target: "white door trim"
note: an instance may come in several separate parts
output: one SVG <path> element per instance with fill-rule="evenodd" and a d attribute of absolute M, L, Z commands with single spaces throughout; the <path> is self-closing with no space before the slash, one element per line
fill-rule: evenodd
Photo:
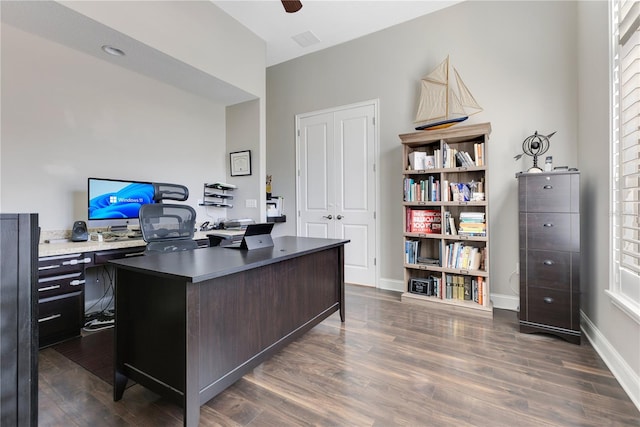
<path fill-rule="evenodd" d="M 296 179 L 295 186 L 296 202 L 295 221 L 296 233 L 300 233 L 300 223 L 299 219 L 300 205 L 300 161 L 299 157 L 300 147 L 300 121 L 305 118 L 321 114 L 325 114 L 355 108 L 372 105 L 374 109 L 374 143 L 375 185 L 376 191 L 374 224 L 376 236 L 375 243 L 375 256 L 376 260 L 375 265 L 374 279 L 375 281 L 374 286 L 378 289 L 380 281 L 380 256 L 381 252 L 380 237 L 381 236 L 379 215 L 380 209 L 380 152 L 379 103 L 379 99 L 374 99 L 320 110 L 304 113 L 296 114 L 295 119 L 295 169 Z"/>

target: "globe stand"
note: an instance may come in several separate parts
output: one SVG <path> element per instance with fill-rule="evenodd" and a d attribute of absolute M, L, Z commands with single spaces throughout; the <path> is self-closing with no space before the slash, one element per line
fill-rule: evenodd
<path fill-rule="evenodd" d="M 529 173 L 541 173 L 542 171 L 542 169 L 537 166 L 537 159 L 538 155 L 533 155 L 533 166 L 526 171 Z"/>

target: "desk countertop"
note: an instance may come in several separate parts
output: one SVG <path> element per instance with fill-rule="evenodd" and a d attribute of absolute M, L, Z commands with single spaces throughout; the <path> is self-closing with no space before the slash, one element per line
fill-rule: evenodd
<path fill-rule="evenodd" d="M 113 260 L 109 262 L 120 268 L 143 272 L 149 274 L 173 278 L 195 283 L 240 272 L 297 257 L 307 254 L 344 245 L 350 240 L 285 236 L 274 238 L 274 247 L 249 250 L 244 250 L 221 247 L 212 247 L 194 250 L 168 253 L 151 254 L 141 257 Z"/>
<path fill-rule="evenodd" d="M 75 253 L 94 252 L 118 249 L 132 248 L 137 247 L 144 247 L 147 243 L 141 238 L 129 238 L 125 237 L 114 241 L 102 242 L 92 241 L 76 242 L 68 241 L 57 243 L 40 243 L 38 249 L 40 257 L 45 256 L 66 255 Z M 204 232 L 197 232 L 193 235 L 195 240 L 205 240 L 209 234 L 234 236 L 243 234 L 243 231 L 235 230 L 213 230 Z"/>

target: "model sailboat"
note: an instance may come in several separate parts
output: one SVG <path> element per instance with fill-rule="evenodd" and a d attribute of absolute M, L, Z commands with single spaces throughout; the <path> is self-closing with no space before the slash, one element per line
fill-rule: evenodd
<path fill-rule="evenodd" d="M 474 98 L 462 80 L 457 70 L 453 69 L 457 87 L 457 95 L 450 81 L 449 56 L 429 74 L 421 79 L 421 91 L 416 120 L 416 130 L 429 130 L 446 128 L 467 119 L 471 115 L 478 113 L 483 110 Z"/>

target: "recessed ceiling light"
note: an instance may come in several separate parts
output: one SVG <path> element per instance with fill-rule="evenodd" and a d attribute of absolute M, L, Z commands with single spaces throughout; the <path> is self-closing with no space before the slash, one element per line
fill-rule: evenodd
<path fill-rule="evenodd" d="M 108 54 L 115 56 L 124 56 L 125 52 L 122 50 L 109 45 L 104 45 L 100 48 L 102 48 L 102 50 Z"/>

